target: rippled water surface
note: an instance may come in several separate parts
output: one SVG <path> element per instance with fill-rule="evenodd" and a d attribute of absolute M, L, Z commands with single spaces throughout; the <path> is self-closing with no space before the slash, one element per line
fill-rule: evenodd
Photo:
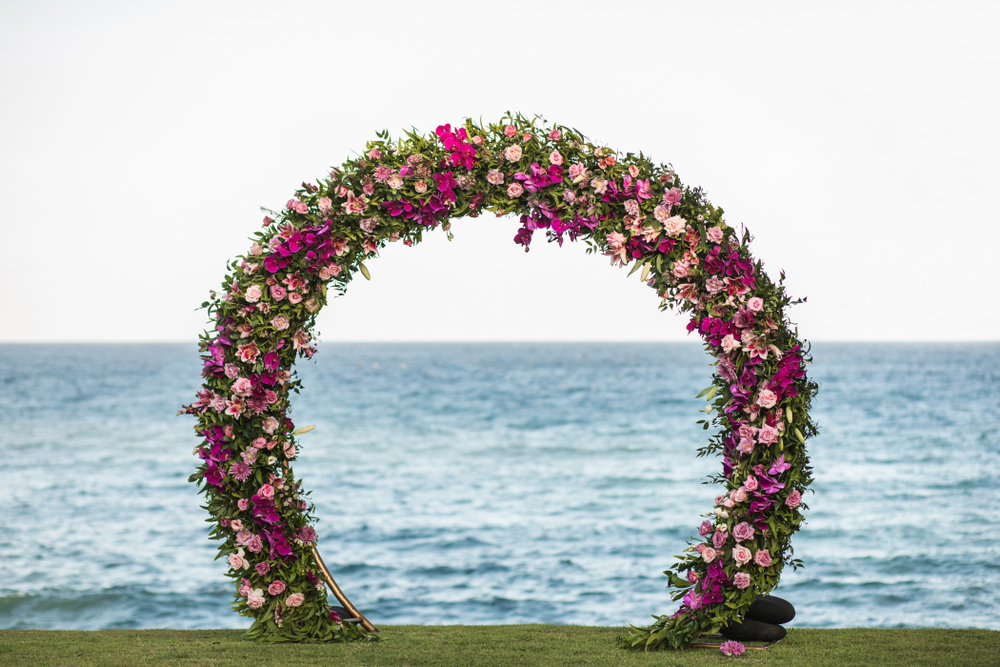
<path fill-rule="evenodd" d="M 711 381 L 710 360 L 696 344 L 323 344 L 315 362 L 299 366 L 306 386 L 293 408 L 295 423 L 319 425 L 306 437 L 296 469 L 318 505 L 320 549 L 347 595 L 377 623 L 567 623 L 621 626 L 673 611 L 662 574 L 710 507 L 718 489 L 700 483 L 720 466 L 717 460 L 694 457 L 707 436 L 695 422 L 703 402 L 693 397 Z M 174 416 L 180 404 L 191 402 L 200 380 L 197 350 L 189 345 L 0 345 L 0 485 L 7 499 L 0 520 L 0 628 L 245 627 L 247 621 L 229 610 L 232 592 L 188 475 L 195 470 L 193 418 Z M 816 344 L 810 374 L 822 384 L 814 412 L 823 433 L 810 444 L 816 479 L 806 526 L 793 542 L 806 567 L 786 574 L 777 593 L 796 604 L 798 626 L 944 626 L 1000 629 L 1000 491 L 1000 344 L 823 344 Z"/>

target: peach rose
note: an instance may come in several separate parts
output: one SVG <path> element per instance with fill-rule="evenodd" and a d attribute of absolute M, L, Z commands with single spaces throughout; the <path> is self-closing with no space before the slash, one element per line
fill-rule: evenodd
<path fill-rule="evenodd" d="M 760 312 L 763 307 L 763 302 L 762 298 L 758 297 L 751 297 L 747 302 L 747 308 L 754 312 Z"/>
<path fill-rule="evenodd" d="M 686 220 L 680 216 L 675 215 L 664 221 L 664 229 L 667 235 L 672 236 L 679 236 L 685 233 L 686 229 Z"/>
<path fill-rule="evenodd" d="M 249 607 L 253 609 L 257 609 L 263 606 L 264 602 L 263 592 L 260 588 L 250 591 L 247 602 Z"/>
<path fill-rule="evenodd" d="M 777 397 L 775 393 L 769 389 L 765 389 L 760 392 L 757 402 L 757 404 L 766 409 L 773 408 L 777 401 Z"/>
<path fill-rule="evenodd" d="M 747 564 L 752 558 L 752 554 L 749 549 L 739 544 L 738 546 L 734 547 L 732 552 L 733 558 L 740 566 Z"/>
<path fill-rule="evenodd" d="M 562 165 L 564 161 L 563 157 L 560 153 L 556 150 L 551 152 L 549 156 L 549 160 L 552 165 Z"/>
<path fill-rule="evenodd" d="M 302 605 L 305 599 L 304 594 L 300 593 L 290 594 L 286 599 L 286 606 L 294 608 Z"/>
<path fill-rule="evenodd" d="M 504 154 L 505 159 L 511 162 L 517 162 L 522 156 L 522 150 L 520 146 L 515 145 L 509 147 L 505 149 Z"/>
<path fill-rule="evenodd" d="M 260 286 L 256 285 L 251 285 L 247 290 L 245 296 L 247 301 L 252 303 L 257 301 L 262 297 L 263 292 Z"/>

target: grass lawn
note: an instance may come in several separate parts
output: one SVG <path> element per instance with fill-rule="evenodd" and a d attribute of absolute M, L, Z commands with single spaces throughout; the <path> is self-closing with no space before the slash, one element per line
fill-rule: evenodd
<path fill-rule="evenodd" d="M 473 626 L 383 626 L 380 642 L 370 644 L 292 645 L 261 645 L 241 640 L 240 630 L 122 630 L 84 631 L 0 630 L 0 665 L 13 667 L 58 666 L 192 665 L 248 667 L 280 666 L 285 667 L 329 665 L 379 667 L 408 666 L 493 666 L 718 665 L 776 665 L 801 667 L 892 666 L 995 667 L 1000 664 L 1000 632 L 987 630 L 923 629 L 790 629 L 786 639 L 762 651 L 747 651 L 742 657 L 726 657 L 714 648 L 648 653 L 628 652 L 615 648 L 615 640 L 626 628 L 546 625 Z"/>

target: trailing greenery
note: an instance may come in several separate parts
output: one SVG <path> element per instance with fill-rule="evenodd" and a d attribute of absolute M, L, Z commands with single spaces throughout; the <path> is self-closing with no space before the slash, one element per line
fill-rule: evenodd
<path fill-rule="evenodd" d="M 244 641 L 240 630 L 177 631 L 173 630 L 38 631 L 0 630 L 0 664 L 51 667 L 209 666 L 214 667 L 314 667 L 318 665 L 401 667 L 471 667 L 480 665 L 494 667 L 584 667 L 673 665 L 684 666 L 733 664 L 798 667 L 871 667 L 994 667 L 1000 654 L 1000 632 L 985 630 L 926 629 L 790 629 L 787 638 L 763 651 L 749 650 L 739 658 L 727 658 L 715 649 L 691 649 L 650 653 L 623 652 L 614 648 L 615 640 L 625 628 L 543 625 L 483 626 L 409 626 L 383 627 L 384 641 L 373 644 L 293 644 L 269 645 Z"/>

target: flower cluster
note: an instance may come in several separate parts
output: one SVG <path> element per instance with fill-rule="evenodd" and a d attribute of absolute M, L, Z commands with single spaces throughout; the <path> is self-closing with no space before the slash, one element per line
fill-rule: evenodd
<path fill-rule="evenodd" d="M 330 641 L 356 637 L 324 611 L 327 600 L 309 547 L 315 540 L 310 506 L 289 467 L 298 450 L 288 397 L 300 387 L 292 368 L 297 357 L 314 355 L 311 330 L 331 288 L 340 295 L 357 273 L 370 277 L 365 262 L 388 243 L 416 244 L 430 228 L 449 229 L 451 219 L 488 212 L 519 217 L 514 241 L 528 251 L 537 231 L 551 242 L 581 241 L 615 265 L 631 264 L 667 307 L 691 314 L 688 329 L 699 334 L 718 363 L 703 426 L 719 428 L 702 453 L 722 452 L 725 490 L 699 531 L 700 538 L 668 573 L 682 608 L 647 628 L 636 628 L 623 644 L 632 647 L 680 646 L 744 613 L 755 596 L 775 587 L 782 565 L 791 561 L 790 536 L 801 524 L 801 495 L 811 481 L 804 441 L 816 432 L 807 412 L 816 387 L 805 376 L 806 355 L 784 314 L 791 301 L 749 255 L 749 234 L 738 234 L 697 188 L 685 187 L 670 167 L 589 143 L 579 132 L 516 115 L 490 125 L 441 125 L 432 136 L 410 133 L 395 143 L 383 132 L 365 150 L 316 183 L 303 183 L 279 212 L 269 211 L 248 252 L 232 262 L 221 293 L 206 302 L 214 326 L 202 336 L 204 384 L 195 401 L 183 410 L 198 417 L 200 467 L 192 479 L 202 486 L 237 589 L 237 608 L 256 619 L 249 636 L 260 639 Z"/>

